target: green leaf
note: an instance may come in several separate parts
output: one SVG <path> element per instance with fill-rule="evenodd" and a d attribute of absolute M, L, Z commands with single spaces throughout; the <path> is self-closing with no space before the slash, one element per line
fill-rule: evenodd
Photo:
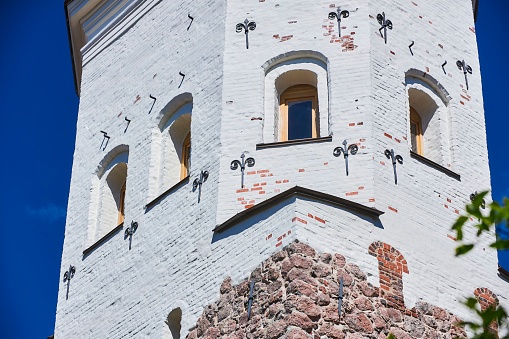
<path fill-rule="evenodd" d="M 396 337 L 391 333 L 390 332 L 387 338 L 388 339 L 396 339 Z"/>
<path fill-rule="evenodd" d="M 455 251 L 456 251 L 456 256 L 464 255 L 465 254 L 472 250 L 474 246 L 474 244 L 465 244 L 457 247 Z"/>
<path fill-rule="evenodd" d="M 504 240 L 500 239 L 490 245 L 490 247 L 494 248 L 498 250 L 502 250 L 509 249 L 509 240 Z"/>

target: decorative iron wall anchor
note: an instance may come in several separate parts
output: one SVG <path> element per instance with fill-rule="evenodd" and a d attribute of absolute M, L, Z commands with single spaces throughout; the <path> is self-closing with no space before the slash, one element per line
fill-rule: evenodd
<path fill-rule="evenodd" d="M 381 36 L 384 37 L 385 43 L 386 45 L 387 43 L 387 29 L 393 30 L 393 25 L 391 21 L 386 19 L 385 14 L 383 11 L 382 14 L 378 14 L 377 16 L 377 20 L 381 26 L 381 27 L 379 30 Z M 382 33 L 382 28 L 384 31 L 383 35 Z"/>
<path fill-rule="evenodd" d="M 66 296 L 66 300 L 68 299 L 69 289 L 70 284 L 70 280 L 74 277 L 76 270 L 74 266 L 70 265 L 69 270 L 64 273 L 63 278 L 63 282 L 68 284 L 67 285 Z"/>
<path fill-rule="evenodd" d="M 397 162 L 401 164 L 403 164 L 403 158 L 399 155 L 395 155 L 394 150 L 392 149 L 389 151 L 387 148 L 384 153 L 387 158 L 392 160 L 392 163 L 394 172 L 395 184 L 397 184 L 397 175 L 396 164 Z"/>
<path fill-rule="evenodd" d="M 136 231 L 138 227 L 138 223 L 134 221 L 132 221 L 130 226 L 126 228 L 125 232 L 124 233 L 124 237 L 127 238 L 129 237 L 129 250 L 131 250 L 132 238 L 133 235 Z"/>
<path fill-rule="evenodd" d="M 179 72 L 179 74 L 182 78 L 180 83 L 178 87 L 179 88 L 182 86 L 185 76 L 186 75 L 181 72 Z"/>
<path fill-rule="evenodd" d="M 413 47 L 415 43 L 413 40 L 409 46 L 409 49 L 412 56 L 414 55 L 413 50 L 412 52 L 412 47 Z"/>
<path fill-rule="evenodd" d="M 447 59 L 441 66 L 444 72 L 444 74 L 448 74 L 447 73 L 445 69 L 445 67 L 447 64 Z"/>
<path fill-rule="evenodd" d="M 255 22 L 251 22 L 246 18 L 244 22 L 242 23 L 238 23 L 236 26 L 236 32 L 238 33 L 242 32 L 243 29 L 245 33 L 246 43 L 246 48 L 249 49 L 248 32 L 251 31 L 255 30 L 256 26 L 256 24 Z"/>
<path fill-rule="evenodd" d="M 347 140 L 345 139 L 342 143 L 344 147 L 339 146 L 334 149 L 333 154 L 334 156 L 338 157 L 343 153 L 345 161 L 346 170 L 346 174 L 348 177 L 349 173 L 348 158 L 350 152 L 351 155 L 355 155 L 358 151 L 358 147 L 356 144 L 352 144 L 347 147 Z"/>
<path fill-rule="evenodd" d="M 102 140 L 100 148 L 104 149 L 102 150 L 104 151 L 108 144 L 110 139 L 110 136 L 107 135 L 107 132 L 101 130 L 100 132 L 103 134 L 103 140 Z M 103 146 L 104 143 L 104 148 Z"/>
<path fill-rule="evenodd" d="M 341 318 L 341 311 L 343 300 L 343 279 L 341 276 L 340 281 L 339 287 L 338 302 L 338 316 L 340 320 Z"/>
<path fill-rule="evenodd" d="M 350 14 L 348 10 L 342 10 L 339 8 L 338 7 L 337 12 L 331 12 L 328 14 L 328 18 L 331 20 L 337 19 L 338 27 L 338 34 L 340 38 L 341 36 L 341 18 L 348 18 Z"/>
<path fill-rule="evenodd" d="M 245 167 L 253 167 L 255 164 L 255 160 L 251 157 L 245 159 L 245 152 L 243 152 L 241 156 L 241 161 L 237 160 L 232 161 L 230 166 L 231 170 L 236 170 L 238 169 L 240 165 L 241 175 L 241 189 L 244 188 L 244 175 Z"/>
<path fill-rule="evenodd" d="M 248 320 L 250 319 L 252 303 L 253 303 L 253 294 L 255 281 L 254 278 L 252 278 L 250 286 L 250 291 L 248 301 Z"/>
<path fill-rule="evenodd" d="M 472 203 L 476 197 L 477 197 L 478 193 L 476 190 L 475 192 L 470 195 L 470 199 Z M 486 205 L 486 203 L 484 199 L 483 198 L 481 205 L 480 205 L 482 209 L 485 209 Z"/>
<path fill-rule="evenodd" d="M 130 124 L 131 120 L 132 119 L 128 119 L 126 116 L 125 118 L 126 123 L 127 121 L 126 129 L 125 127 L 124 133 L 126 132 Z"/>
<path fill-rule="evenodd" d="M 150 111 L 148 111 L 148 114 L 152 113 L 152 109 L 154 108 L 154 104 L 155 105 L 157 100 L 156 97 L 152 96 L 152 94 L 150 94 L 148 95 L 150 99 L 154 100 L 154 102 L 152 102 L 152 106 L 150 106 Z"/>
<path fill-rule="evenodd" d="M 201 194 L 202 184 L 207 180 L 209 176 L 209 172 L 207 171 L 201 171 L 199 180 L 197 177 L 193 182 L 193 193 L 197 188 L 199 189 L 198 196 L 198 203 L 200 203 L 201 198 Z"/>
<path fill-rule="evenodd" d="M 188 18 L 191 20 L 187 28 L 187 30 L 189 30 L 194 20 L 194 16 L 193 18 L 190 14 L 188 14 Z"/>
<path fill-rule="evenodd" d="M 472 74 L 472 68 L 468 65 L 466 64 L 464 60 L 458 60 L 456 63 L 458 69 L 462 70 L 464 74 L 467 91 L 469 88 L 467 74 L 467 73 Z"/>

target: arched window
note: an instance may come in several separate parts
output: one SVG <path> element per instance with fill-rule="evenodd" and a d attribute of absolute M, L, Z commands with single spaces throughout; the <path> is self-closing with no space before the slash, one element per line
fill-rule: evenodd
<path fill-rule="evenodd" d="M 319 53 L 311 51 L 296 51 L 280 55 L 266 62 L 263 66 L 265 73 L 265 116 L 263 130 L 263 141 L 267 142 L 317 138 L 329 135 L 330 131 L 328 92 L 328 73 L 327 59 Z"/>
<path fill-rule="evenodd" d="M 106 173 L 105 185 L 102 186 L 100 212 L 100 233 L 103 234 L 108 233 L 110 230 L 124 222 L 125 208 L 125 197 L 127 173 L 127 163 L 121 162 L 117 164 Z"/>
<path fill-rule="evenodd" d="M 88 232 L 87 244 L 91 245 L 108 233 L 117 226 L 124 222 L 126 198 L 126 194 L 128 163 L 128 152 L 129 150 L 127 145 L 118 145 L 111 150 L 103 159 L 99 164 L 92 179 L 90 191 L 91 195 L 88 220 L 89 227 Z"/>
<path fill-rule="evenodd" d="M 317 92 L 316 87 L 309 85 L 295 85 L 285 90 L 280 96 L 280 141 L 311 138 L 315 138 L 319 136 L 318 103 Z"/>
<path fill-rule="evenodd" d="M 407 116 L 409 137 L 408 138 L 409 146 L 413 152 L 426 158 L 440 165 L 450 167 L 451 161 L 450 120 L 449 115 L 447 98 L 428 75 L 422 78 L 413 74 L 406 77 L 406 81 L 408 97 L 408 111 Z"/>
<path fill-rule="evenodd" d="M 188 176 L 191 168 L 191 123 L 193 103 L 191 94 L 184 93 L 172 99 L 160 113 L 157 117 L 158 121 L 158 127 L 153 130 L 153 134 L 151 150 L 151 157 L 149 187 L 149 193 L 148 200 L 150 201 L 169 189 Z"/>

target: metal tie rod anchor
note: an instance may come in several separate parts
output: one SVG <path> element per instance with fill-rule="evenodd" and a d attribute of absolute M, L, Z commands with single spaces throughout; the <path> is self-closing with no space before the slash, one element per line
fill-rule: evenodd
<path fill-rule="evenodd" d="M 472 68 L 468 65 L 466 64 L 464 60 L 458 60 L 456 63 L 458 69 L 462 70 L 464 74 L 467 91 L 469 88 L 467 73 L 472 74 Z"/>
<path fill-rule="evenodd" d="M 340 281 L 339 289 L 338 300 L 338 314 L 339 320 L 341 317 L 341 312 L 343 300 L 343 279 L 341 276 Z"/>
<path fill-rule="evenodd" d="M 256 26 L 256 24 L 255 22 L 251 22 L 246 18 L 244 22 L 242 23 L 238 23 L 236 26 L 236 32 L 239 33 L 243 31 L 241 30 L 244 30 L 246 39 L 246 48 L 249 49 L 248 32 L 251 31 L 255 30 Z"/>
<path fill-rule="evenodd" d="M 241 189 L 244 188 L 244 175 L 245 167 L 253 167 L 255 164 L 255 160 L 251 157 L 245 159 L 245 153 L 244 151 L 241 155 L 241 161 L 237 160 L 232 161 L 230 166 L 231 170 L 237 170 L 240 166 L 241 174 Z"/>
<path fill-rule="evenodd" d="M 132 221 L 130 226 L 125 229 L 124 236 L 125 238 L 129 237 L 129 250 L 131 250 L 132 238 L 138 227 L 138 223 L 134 221 Z"/>
<path fill-rule="evenodd" d="M 331 20 L 337 19 L 338 25 L 338 34 L 340 38 L 341 36 L 341 18 L 348 18 L 350 14 L 348 10 L 342 10 L 339 8 L 338 7 L 337 12 L 331 12 L 328 14 L 328 18 Z"/>
<path fill-rule="evenodd" d="M 63 278 L 63 282 L 66 283 L 67 281 L 66 299 L 67 300 L 68 298 L 70 282 L 70 280 L 74 277 L 76 270 L 75 266 L 70 265 L 69 270 L 64 273 Z"/>
<path fill-rule="evenodd" d="M 392 163 L 394 172 L 395 184 L 397 184 L 397 175 L 396 166 L 397 162 L 401 164 L 403 164 L 403 158 L 399 155 L 395 155 L 394 150 L 392 149 L 389 151 L 387 148 L 384 153 L 387 158 L 392 160 Z"/>
<path fill-rule="evenodd" d="M 200 174 L 200 178 L 196 178 L 193 182 L 193 192 L 198 188 L 199 188 L 198 197 L 198 203 L 200 203 L 201 197 L 202 184 L 207 180 L 209 176 L 209 172 L 207 171 L 201 171 Z"/>
<path fill-rule="evenodd" d="M 248 320 L 250 319 L 251 311 L 253 300 L 253 295 L 255 280 L 256 279 L 252 278 L 250 286 L 250 291 L 248 301 Z"/>
<path fill-rule="evenodd" d="M 347 140 L 345 139 L 342 144 L 343 144 L 343 147 L 339 146 L 334 149 L 333 154 L 334 156 L 338 157 L 342 154 L 344 155 L 346 170 L 346 174 L 348 177 L 349 173 L 348 159 L 349 153 L 353 155 L 357 154 L 358 150 L 358 146 L 356 144 L 352 144 L 347 147 Z"/>
<path fill-rule="evenodd" d="M 387 19 L 384 12 L 381 12 L 383 13 L 377 15 L 377 20 L 381 26 L 381 27 L 379 30 L 381 36 L 384 37 L 385 43 L 386 45 L 387 43 L 387 28 L 391 30 L 393 29 L 393 25 L 391 21 Z M 382 28 L 384 31 L 383 35 L 382 33 Z"/>

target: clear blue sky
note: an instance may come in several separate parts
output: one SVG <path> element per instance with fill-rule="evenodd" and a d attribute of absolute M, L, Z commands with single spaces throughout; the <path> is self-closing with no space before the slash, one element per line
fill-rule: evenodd
<path fill-rule="evenodd" d="M 3 31 L 0 58 L 1 162 L 0 211 L 0 338 L 45 338 L 53 333 L 57 291 L 62 285 L 59 271 L 64 231 L 65 216 L 74 146 L 78 99 L 75 93 L 63 4 L 63 0 L 44 1 L 27 0 L 23 1 L 4 1 L 0 13 L 0 26 Z M 477 30 L 483 83 L 493 195 L 496 200 L 509 195 L 509 165 L 508 144 L 509 114 L 506 107 L 509 94 L 508 78 L 509 40 L 509 2 L 505 0 L 480 0 Z M 509 254 L 504 254 L 503 263 L 509 270 Z"/>

